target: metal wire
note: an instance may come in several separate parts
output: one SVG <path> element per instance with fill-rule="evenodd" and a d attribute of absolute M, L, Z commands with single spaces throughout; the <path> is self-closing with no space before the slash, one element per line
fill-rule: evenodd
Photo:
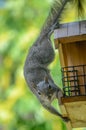
<path fill-rule="evenodd" d="M 77 96 L 79 96 L 86 95 L 86 65 L 80 65 L 76 66 L 72 66 L 66 67 L 62 67 L 62 71 L 61 69 L 62 73 L 62 79 L 63 85 L 64 97 Z"/>

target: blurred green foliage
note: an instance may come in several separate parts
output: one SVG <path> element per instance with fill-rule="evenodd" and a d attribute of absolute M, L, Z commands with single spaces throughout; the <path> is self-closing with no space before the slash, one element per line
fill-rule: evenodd
<path fill-rule="evenodd" d="M 43 23 L 49 11 L 50 4 L 50 0 L 43 0 L 45 1 L 39 0 L 1 0 L 0 3 L 0 130 L 66 130 L 66 127 L 64 123 L 57 117 L 44 110 L 38 101 L 35 97 L 29 90 L 26 83 L 25 82 L 23 74 L 23 67 L 24 63 L 28 50 L 28 49 L 36 38 Z M 56 52 L 56 57 L 54 62 L 50 65 L 51 73 L 56 83 L 60 86 L 62 86 L 61 83 L 61 78 L 60 65 L 59 61 L 58 52 Z M 58 109 L 59 109 L 57 102 L 55 104 Z"/>
<path fill-rule="evenodd" d="M 50 1 L 48 0 L 44 0 L 44 2 L 36 0 L 14 0 L 3 0 L 1 5 L 1 0 L 0 2 L 0 130 L 51 130 L 55 129 L 54 130 L 58 128 L 59 130 L 64 127 L 65 129 L 65 125 L 60 121 L 60 119 L 54 116 L 42 108 L 42 107 L 38 101 L 35 97 L 29 90 L 26 83 L 25 82 L 23 74 L 23 67 L 24 63 L 28 50 L 28 49 L 36 38 L 43 23 L 49 11 L 48 11 L 50 6 L 49 5 Z"/>

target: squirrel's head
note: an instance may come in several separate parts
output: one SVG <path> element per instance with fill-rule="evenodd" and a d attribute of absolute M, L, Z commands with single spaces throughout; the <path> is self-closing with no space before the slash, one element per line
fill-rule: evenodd
<path fill-rule="evenodd" d="M 49 77 L 45 77 L 43 81 L 41 81 L 37 84 L 35 88 L 36 90 L 37 95 L 41 100 L 45 100 L 51 102 L 56 96 L 56 86 L 55 88 L 54 83 L 50 82 L 51 81 L 47 78 Z"/>

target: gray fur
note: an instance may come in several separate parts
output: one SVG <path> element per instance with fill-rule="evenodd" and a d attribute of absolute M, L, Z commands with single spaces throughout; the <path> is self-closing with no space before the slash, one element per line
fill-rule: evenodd
<path fill-rule="evenodd" d="M 49 111 L 54 114 L 61 117 L 64 121 L 68 121 L 68 119 L 67 117 L 63 117 L 52 105 L 51 107 L 51 102 L 56 98 L 58 97 L 58 92 L 62 90 L 54 83 L 54 82 L 50 74 L 50 71 L 48 70 L 48 66 L 54 59 L 55 54 L 54 52 L 50 38 L 52 29 L 56 23 L 64 7 L 68 0 L 64 0 L 64 1 L 61 0 L 61 2 L 62 2 L 60 6 L 57 6 L 60 4 L 55 3 L 57 4 L 54 9 L 52 8 L 50 13 L 42 29 L 38 38 L 31 48 L 30 49 L 27 56 L 24 67 L 24 75 L 27 83 L 32 92 L 36 95 L 41 104 Z"/>

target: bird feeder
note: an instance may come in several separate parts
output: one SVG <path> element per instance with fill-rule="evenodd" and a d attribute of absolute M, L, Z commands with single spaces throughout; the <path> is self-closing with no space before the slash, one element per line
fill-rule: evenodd
<path fill-rule="evenodd" d="M 64 94 L 61 98 L 61 102 L 60 106 L 63 116 L 66 116 L 70 118 L 70 120 L 67 124 L 67 126 L 68 130 L 72 130 L 72 128 L 86 127 L 86 21 L 79 21 L 81 22 L 76 22 L 63 24 L 59 25 L 59 28 L 54 30 L 54 40 L 56 49 L 58 49 L 59 53 L 60 60 L 61 66 L 62 76 L 63 88 Z"/>

